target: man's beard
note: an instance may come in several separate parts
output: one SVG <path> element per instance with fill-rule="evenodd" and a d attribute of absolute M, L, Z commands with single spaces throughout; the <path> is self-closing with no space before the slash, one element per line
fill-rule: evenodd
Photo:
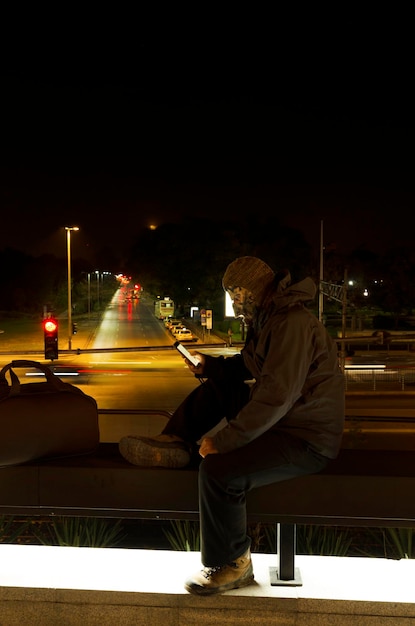
<path fill-rule="evenodd" d="M 254 303 L 245 302 L 243 303 L 239 303 L 233 306 L 235 318 L 242 318 L 246 321 L 251 321 L 254 315 L 255 307 Z"/>

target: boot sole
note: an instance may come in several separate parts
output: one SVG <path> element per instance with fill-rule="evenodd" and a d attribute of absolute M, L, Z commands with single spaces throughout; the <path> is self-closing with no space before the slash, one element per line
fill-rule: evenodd
<path fill-rule="evenodd" d="M 194 595 L 212 595 L 221 593 L 229 590 L 241 588 L 249 585 L 254 582 L 254 574 L 252 574 L 247 577 L 238 581 L 231 583 L 225 584 L 218 587 L 211 587 L 195 586 L 193 587 L 190 585 L 185 584 L 185 590 Z"/>
<path fill-rule="evenodd" d="M 152 439 L 138 438 L 128 436 L 121 439 L 119 443 L 119 450 L 122 456 L 129 462 L 135 465 L 146 467 L 182 468 L 189 464 L 190 460 L 190 455 L 186 448 L 177 443 L 157 442 L 157 446 Z"/>

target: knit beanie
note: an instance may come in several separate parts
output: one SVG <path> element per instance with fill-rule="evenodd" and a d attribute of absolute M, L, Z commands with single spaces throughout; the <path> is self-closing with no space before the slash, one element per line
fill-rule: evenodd
<path fill-rule="evenodd" d="M 265 262 L 258 258 L 250 256 L 245 256 L 236 259 L 228 266 L 223 277 L 222 284 L 225 290 L 237 287 L 245 288 L 252 292 L 257 303 L 261 301 L 263 293 L 266 288 L 273 280 L 275 276 L 274 272 Z"/>

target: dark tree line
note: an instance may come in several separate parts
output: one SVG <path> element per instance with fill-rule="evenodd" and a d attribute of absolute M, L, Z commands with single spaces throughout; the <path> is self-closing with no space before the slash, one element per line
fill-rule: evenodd
<path fill-rule="evenodd" d="M 236 221 L 224 219 L 215 221 L 203 216 L 187 217 L 178 222 L 166 223 L 154 230 L 146 229 L 138 233 L 131 249 L 125 251 L 124 267 L 120 269 L 111 250 L 107 250 L 102 260 L 106 270 L 117 273 L 122 269 L 142 285 L 146 293 L 156 296 L 169 295 L 184 312 L 191 305 L 212 308 L 219 317 L 223 312 L 223 295 L 221 280 L 226 266 L 238 256 L 253 255 L 261 257 L 276 269 L 289 268 L 294 282 L 310 275 L 317 283 L 319 278 L 319 253 L 312 250 L 300 229 L 289 228 L 276 218 L 265 218 L 253 214 Z M 365 248 L 358 248 L 346 256 L 333 246 L 328 246 L 324 251 L 324 281 L 342 284 L 346 268 L 348 277 L 354 280 L 356 286 L 350 292 L 351 305 L 357 307 L 368 306 L 390 312 L 395 315 L 412 314 L 415 304 L 415 249 L 391 248 L 379 255 Z M 0 311 L 8 311 L 39 314 L 45 304 L 56 310 L 65 310 L 67 299 L 67 260 L 49 255 L 33 257 L 12 249 L 0 250 Z M 97 269 L 85 260 L 74 257 L 72 263 L 73 301 L 81 313 L 86 307 L 87 274 Z M 369 290 L 369 297 L 363 297 L 363 286 Z M 90 301 L 95 295 L 93 283 Z"/>
<path fill-rule="evenodd" d="M 300 232 L 283 226 L 278 219 L 270 219 L 265 222 L 251 216 L 237 222 L 225 221 L 217 222 L 202 218 L 185 218 L 181 223 L 167 223 L 154 230 L 146 230 L 138 236 L 132 250 L 131 265 L 134 274 L 140 277 L 141 284 L 152 294 L 161 296 L 168 295 L 174 299 L 180 309 L 185 310 L 188 305 L 194 304 L 215 309 L 223 306 L 223 291 L 221 287 L 221 280 L 226 266 L 238 256 L 250 255 L 259 256 L 275 268 L 289 267 L 295 276 L 311 270 L 310 249 Z"/>
<path fill-rule="evenodd" d="M 9 248 L 0 252 L 0 311 L 27 314 L 40 315 L 45 306 L 52 310 L 59 311 L 67 308 L 67 261 L 50 254 L 33 257 Z M 86 282 L 86 274 L 84 270 L 88 265 L 83 260 L 73 259 L 72 266 L 72 277 L 73 291 L 76 295 L 80 282 Z"/>

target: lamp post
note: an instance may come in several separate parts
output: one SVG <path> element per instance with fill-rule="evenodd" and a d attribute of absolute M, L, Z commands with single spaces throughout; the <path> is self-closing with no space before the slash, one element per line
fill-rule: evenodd
<path fill-rule="evenodd" d="M 97 300 L 98 308 L 99 310 L 100 302 L 100 273 L 99 271 L 95 271 L 96 276 L 97 280 Z"/>
<path fill-rule="evenodd" d="M 71 350 L 72 338 L 72 313 L 71 290 L 71 231 L 79 231 L 79 227 L 73 226 L 75 227 L 65 227 L 67 234 L 67 264 L 68 286 L 68 349 Z"/>
<path fill-rule="evenodd" d="M 92 274 L 88 273 L 88 317 L 90 317 L 91 309 L 91 287 L 90 283 L 91 275 Z"/>
<path fill-rule="evenodd" d="M 323 234 L 323 220 L 321 220 L 320 225 L 320 265 L 319 288 L 319 304 L 318 308 L 319 320 L 323 323 L 323 317 L 324 297 L 322 283 L 324 279 L 323 258 L 324 245 Z"/>

